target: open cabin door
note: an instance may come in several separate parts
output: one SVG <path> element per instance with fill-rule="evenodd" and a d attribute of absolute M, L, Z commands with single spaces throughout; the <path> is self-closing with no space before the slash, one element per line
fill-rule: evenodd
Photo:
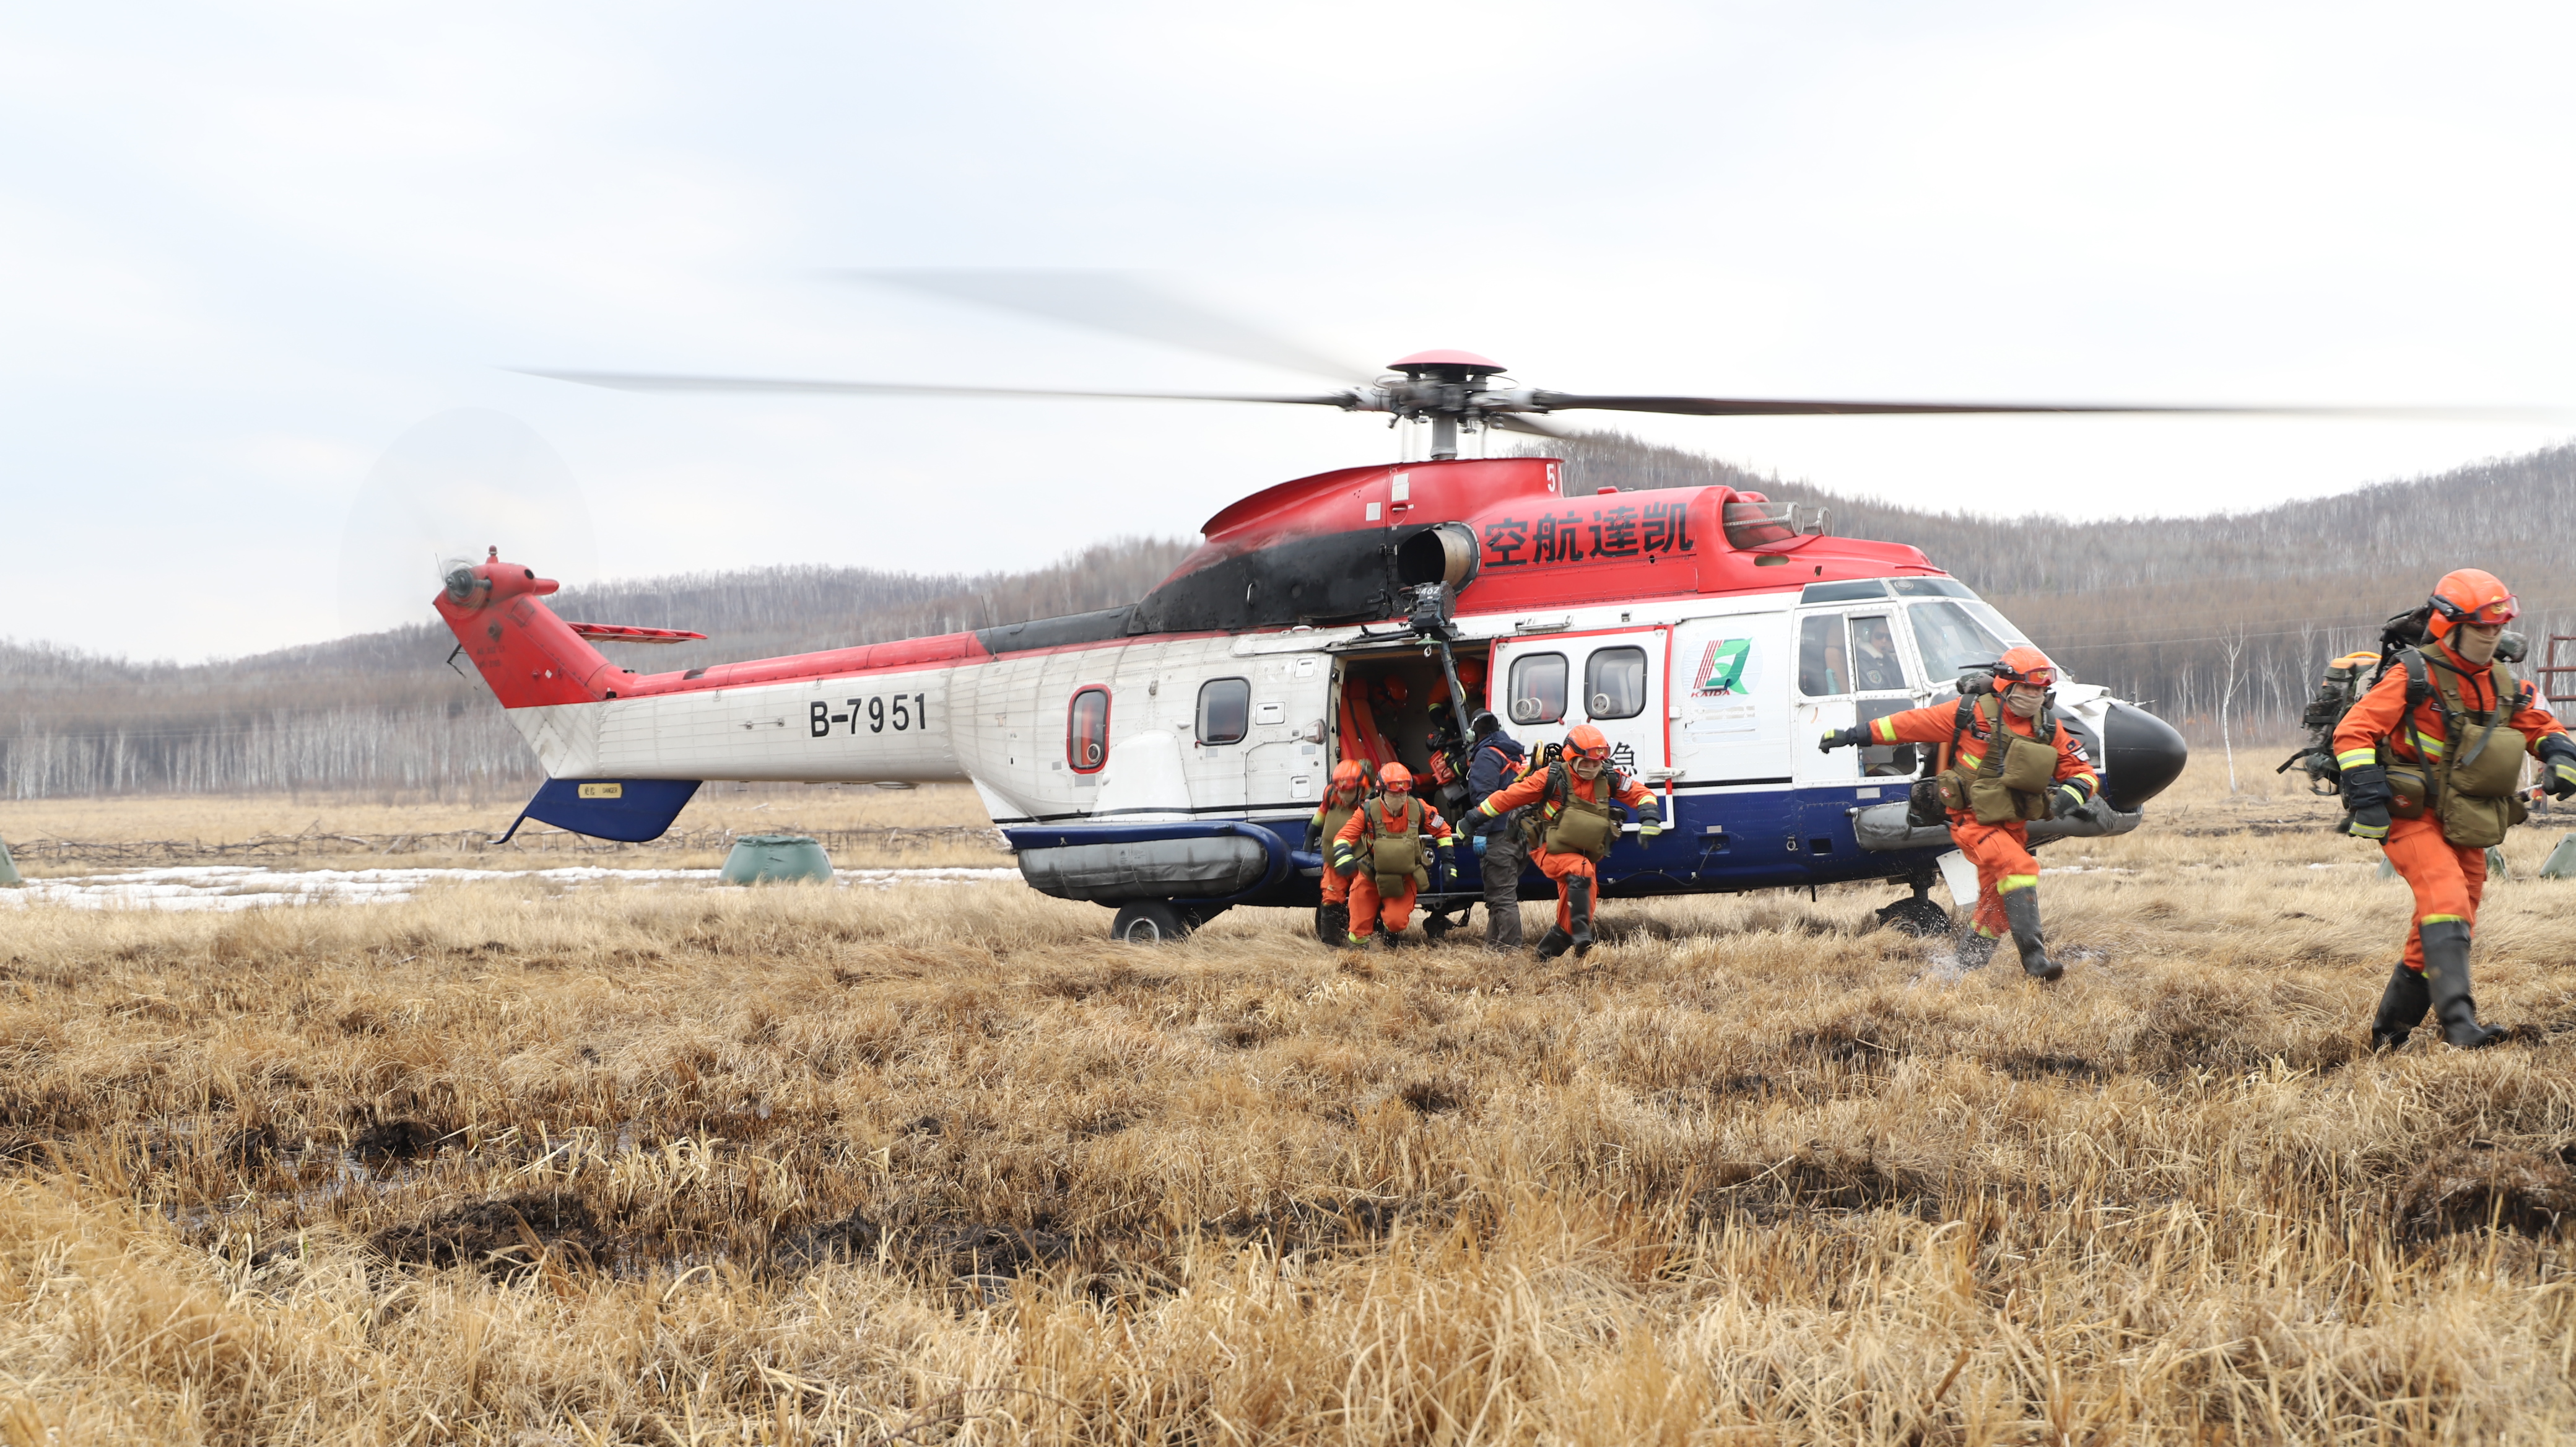
<path fill-rule="evenodd" d="M 1508 639 L 1495 644 L 1489 675 L 1505 706 L 1496 710 L 1514 736 L 1535 754 L 1546 744 L 1559 742 L 1573 725 L 1589 723 L 1600 729 L 1611 745 L 1614 764 L 1634 776 L 1660 783 L 1672 765 L 1668 741 L 1667 677 L 1671 666 L 1672 630 L 1660 626 Z"/>

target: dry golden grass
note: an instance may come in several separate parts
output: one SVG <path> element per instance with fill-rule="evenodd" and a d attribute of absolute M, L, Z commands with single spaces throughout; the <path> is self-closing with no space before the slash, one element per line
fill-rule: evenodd
<path fill-rule="evenodd" d="M 350 793 L 242 795 L 120 796 L 101 799 L 0 800 L 0 837 L 24 851 L 27 840 L 53 839 L 116 844 L 155 840 L 237 844 L 264 836 L 341 835 L 388 841 L 473 830 L 496 835 L 507 828 L 525 799 L 476 803 Z M 673 822 L 677 831 L 791 832 L 987 828 L 990 820 L 969 785 L 932 785 L 904 791 L 857 787 L 709 783 Z M 578 862 L 616 867 L 713 868 L 724 862 L 722 849 L 615 848 L 531 822 L 508 849 L 465 852 L 407 845 L 395 855 L 325 845 L 259 861 L 280 868 L 361 868 L 373 865 L 521 869 Z M 836 851 L 835 862 L 851 867 L 990 866 L 1008 864 L 1007 853 L 978 841 L 916 838 L 873 841 Z M 30 876 L 86 874 L 109 865 L 99 857 L 75 853 L 68 861 L 20 857 L 20 868 Z"/>
<path fill-rule="evenodd" d="M 2181 824 L 2046 854 L 2045 910 L 2077 964 L 2057 987 L 2028 984 L 2006 962 L 1960 977 L 1942 945 L 1864 928 L 1887 887 L 1609 907 L 1612 943 L 1583 962 L 1494 961 L 1466 943 L 1354 958 L 1314 946 L 1285 913 L 1232 913 L 1180 946 L 1112 947 L 1103 911 L 1000 888 L 545 891 L 525 880 L 446 888 L 404 905 L 207 916 L 34 910 L 0 917 L 0 1441 L 241 1442 L 1961 1443 L 2563 1441 L 2576 1431 L 2576 1313 L 2559 1226 L 2576 1128 L 2576 885 L 2529 880 L 2548 838 L 2526 831 L 2480 929 L 2480 997 L 2524 1042 L 2467 1055 L 2429 1038 L 2376 1058 L 2360 1042 L 2403 923 L 2404 891 L 2296 797 L 2224 800 L 2201 772 L 2179 793 Z"/>

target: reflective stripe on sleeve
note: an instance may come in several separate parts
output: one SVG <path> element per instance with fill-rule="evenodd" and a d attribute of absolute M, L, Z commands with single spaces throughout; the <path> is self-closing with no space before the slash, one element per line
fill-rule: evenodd
<path fill-rule="evenodd" d="M 1892 724 L 1893 715 L 1886 715 L 1873 720 L 1870 725 L 1871 735 L 1883 744 L 1891 744 L 1895 742 L 1895 736 Z"/>
<path fill-rule="evenodd" d="M 2376 764 L 2377 754 L 2376 746 L 2345 750 L 2336 756 L 2336 763 L 2339 769 L 2347 769 Z"/>

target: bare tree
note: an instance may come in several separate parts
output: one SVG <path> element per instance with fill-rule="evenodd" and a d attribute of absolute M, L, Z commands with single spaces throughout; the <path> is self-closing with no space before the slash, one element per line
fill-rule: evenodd
<path fill-rule="evenodd" d="M 2222 627 L 2217 638 L 2225 661 L 2224 684 L 2218 709 L 2222 743 L 2226 756 L 2231 797 L 2239 791 L 2233 756 L 2230 713 L 2240 680 L 2240 663 L 2247 646 L 2248 632 L 2246 623 L 2240 618 Z"/>

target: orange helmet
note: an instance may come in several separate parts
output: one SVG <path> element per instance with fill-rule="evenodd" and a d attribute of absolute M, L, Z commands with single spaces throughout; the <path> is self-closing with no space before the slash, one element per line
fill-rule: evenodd
<path fill-rule="evenodd" d="M 1606 738 L 1596 726 L 1581 723 L 1570 730 L 1565 743 L 1565 752 L 1573 757 L 1607 761 L 1610 756 L 1610 746 Z"/>
<path fill-rule="evenodd" d="M 1332 785 L 1337 789 L 1347 787 L 1365 787 L 1367 780 L 1366 766 L 1358 760 L 1343 760 L 1335 765 L 1331 778 Z"/>
<path fill-rule="evenodd" d="M 1384 766 L 1380 773 L 1381 786 L 1389 793 L 1408 793 L 1414 780 L 1411 771 L 1400 762 L 1391 762 Z"/>
<path fill-rule="evenodd" d="M 1481 661 L 1473 659 L 1459 660 L 1456 665 L 1456 672 L 1462 687 L 1471 690 L 1479 688 L 1485 680 L 1486 674 L 1485 666 Z"/>
<path fill-rule="evenodd" d="M 2479 569 L 2458 569 L 2443 576 L 2428 601 L 2432 610 L 2427 625 L 2433 639 L 2444 640 L 2454 627 L 2465 625 L 2499 626 L 2518 616 L 2518 601 L 2499 579 Z"/>
<path fill-rule="evenodd" d="M 2035 684 L 2044 688 L 2052 686 L 2056 680 L 2056 669 L 2052 662 L 2036 648 L 2024 645 L 2011 648 L 2004 653 L 1995 668 L 1994 676 L 2004 686 L 2026 683 Z"/>

